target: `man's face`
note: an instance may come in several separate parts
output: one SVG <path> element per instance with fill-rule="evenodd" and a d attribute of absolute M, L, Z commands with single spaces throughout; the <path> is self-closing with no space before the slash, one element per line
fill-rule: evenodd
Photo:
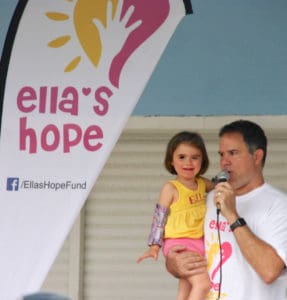
<path fill-rule="evenodd" d="M 230 177 L 229 182 L 235 190 L 237 195 L 241 195 L 247 193 L 262 184 L 261 159 L 258 151 L 262 150 L 257 150 L 252 154 L 250 154 L 241 134 L 239 133 L 229 133 L 224 135 L 220 138 L 219 145 L 220 165 L 222 169 L 229 171 Z"/>

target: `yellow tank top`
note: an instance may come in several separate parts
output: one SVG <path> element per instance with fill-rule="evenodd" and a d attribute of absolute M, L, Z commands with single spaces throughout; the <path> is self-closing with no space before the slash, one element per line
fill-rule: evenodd
<path fill-rule="evenodd" d="M 175 186 L 178 191 L 179 196 L 177 201 L 170 206 L 170 210 L 166 225 L 165 224 L 164 238 L 201 238 L 203 235 L 203 226 L 204 218 L 206 211 L 206 187 L 204 182 L 202 178 L 197 178 L 197 190 L 192 190 L 184 186 L 183 184 L 176 180 L 169 181 Z"/>

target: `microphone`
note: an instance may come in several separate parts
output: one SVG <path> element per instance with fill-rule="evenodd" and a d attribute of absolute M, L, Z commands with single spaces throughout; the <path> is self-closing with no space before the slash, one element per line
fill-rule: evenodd
<path fill-rule="evenodd" d="M 230 176 L 227 170 L 223 170 L 219 172 L 216 176 L 212 178 L 212 181 L 215 185 L 221 182 L 225 182 L 228 181 Z"/>
<path fill-rule="evenodd" d="M 221 182 L 225 182 L 228 181 L 230 176 L 227 170 L 223 170 L 221 171 L 213 178 L 212 179 L 212 180 L 215 185 Z M 217 214 L 221 213 L 220 212 L 220 203 L 216 203 L 217 210 Z"/>

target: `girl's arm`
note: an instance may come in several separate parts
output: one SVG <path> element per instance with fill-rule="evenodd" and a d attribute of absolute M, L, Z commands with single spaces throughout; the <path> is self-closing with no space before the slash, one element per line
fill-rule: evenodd
<path fill-rule="evenodd" d="M 159 200 L 156 206 L 154 213 L 152 225 L 148 243 L 150 248 L 142 255 L 137 259 L 138 263 L 147 258 L 152 258 L 157 261 L 163 238 L 164 228 L 166 223 L 166 219 L 168 214 L 168 210 L 173 201 L 174 197 L 174 193 L 175 187 L 170 183 L 168 182 L 164 184 L 160 193 Z"/>
<path fill-rule="evenodd" d="M 166 182 L 163 186 L 161 190 L 158 202 L 160 205 L 166 208 L 169 208 L 173 202 L 177 199 L 177 191 L 175 187 L 172 183 L 168 182 Z"/>
<path fill-rule="evenodd" d="M 214 190 L 215 185 L 212 181 L 204 177 L 201 178 L 204 180 L 206 187 L 206 192 L 210 192 L 213 188 Z"/>

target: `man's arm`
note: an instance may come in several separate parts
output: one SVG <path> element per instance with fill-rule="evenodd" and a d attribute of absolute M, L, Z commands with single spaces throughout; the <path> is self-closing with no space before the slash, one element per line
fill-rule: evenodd
<path fill-rule="evenodd" d="M 274 248 L 254 235 L 248 227 L 249 226 L 243 226 L 235 229 L 233 233 L 236 239 L 238 245 L 242 253 L 248 262 L 263 280 L 267 283 L 271 283 L 279 277 L 283 270 L 285 266 L 284 262 L 281 258 L 277 253 Z"/>
<path fill-rule="evenodd" d="M 237 227 L 233 232 L 238 245 L 244 257 L 262 279 L 265 283 L 271 283 L 279 277 L 285 266 L 284 262 L 273 247 L 256 236 L 249 228 L 247 223 L 247 226 Z M 221 213 L 227 220 L 229 224 L 232 224 L 240 217 L 236 209 L 235 192 L 229 184 L 225 182 L 226 183 L 220 183 L 216 186 L 214 202 L 220 204 Z"/>
<path fill-rule="evenodd" d="M 166 267 L 169 273 L 170 273 L 177 278 L 186 278 L 198 274 L 206 272 L 207 263 L 204 257 L 197 253 L 190 251 L 186 251 L 186 248 L 183 246 L 175 246 L 171 248 L 166 258 Z"/>

